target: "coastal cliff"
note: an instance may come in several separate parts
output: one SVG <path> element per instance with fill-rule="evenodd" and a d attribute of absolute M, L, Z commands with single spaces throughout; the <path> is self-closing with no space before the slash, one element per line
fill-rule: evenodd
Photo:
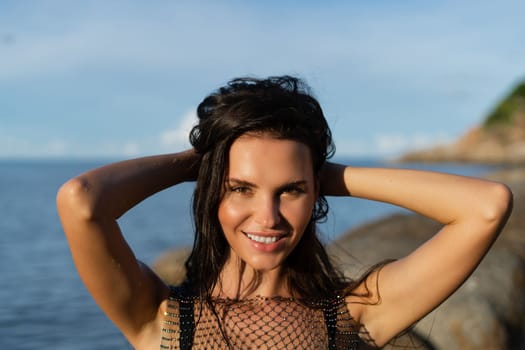
<path fill-rule="evenodd" d="M 497 104 L 490 114 L 486 116 L 482 124 L 469 130 L 458 140 L 450 144 L 442 145 L 430 149 L 411 152 L 401 157 L 399 161 L 438 162 L 469 162 L 503 164 L 525 164 L 525 81 L 515 87 L 510 93 Z"/>

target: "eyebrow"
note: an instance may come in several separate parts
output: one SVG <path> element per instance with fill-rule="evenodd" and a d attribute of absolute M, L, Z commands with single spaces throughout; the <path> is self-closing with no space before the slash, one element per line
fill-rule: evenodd
<path fill-rule="evenodd" d="M 240 185 L 248 187 L 257 187 L 256 185 L 247 181 L 234 178 L 226 178 L 225 183 L 230 184 L 234 183 L 232 184 Z"/>
<path fill-rule="evenodd" d="M 239 185 L 253 188 L 257 188 L 258 186 L 248 181 L 243 180 L 234 178 L 227 178 L 224 183 Z M 289 187 L 296 186 L 307 187 L 307 183 L 308 184 L 306 180 L 299 180 L 297 181 L 293 181 L 289 183 L 286 183 L 278 187 L 278 190 L 282 190 Z"/>

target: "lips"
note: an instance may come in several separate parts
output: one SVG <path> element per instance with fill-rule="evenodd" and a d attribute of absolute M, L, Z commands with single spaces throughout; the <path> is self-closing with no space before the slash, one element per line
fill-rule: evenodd
<path fill-rule="evenodd" d="M 250 234 L 246 234 L 247 237 L 256 242 L 261 243 L 268 244 L 276 242 L 278 239 L 279 238 L 275 236 L 273 237 L 268 237 L 258 236 Z"/>
<path fill-rule="evenodd" d="M 271 244 L 276 242 L 285 236 L 282 234 L 272 235 L 264 234 L 266 235 L 243 232 L 247 238 L 248 237 L 251 240 L 258 243 L 267 244 Z"/>

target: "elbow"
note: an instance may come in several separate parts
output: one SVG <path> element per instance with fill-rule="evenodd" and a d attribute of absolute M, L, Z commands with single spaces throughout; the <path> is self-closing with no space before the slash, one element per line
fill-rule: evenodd
<path fill-rule="evenodd" d="M 85 220 L 91 220 L 94 216 L 94 207 L 91 194 L 91 190 L 89 182 L 81 177 L 76 177 L 63 184 L 57 192 L 56 201 L 58 213 L 61 219 L 68 218 L 68 219 Z"/>
<path fill-rule="evenodd" d="M 503 226 L 512 212 L 513 200 L 513 194 L 509 187 L 500 183 L 492 183 L 489 189 L 487 200 L 485 201 L 486 205 L 483 212 L 483 216 L 487 222 L 499 228 Z"/>

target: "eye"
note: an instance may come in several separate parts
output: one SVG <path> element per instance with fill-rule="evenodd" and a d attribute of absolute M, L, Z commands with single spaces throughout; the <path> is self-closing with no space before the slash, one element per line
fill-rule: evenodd
<path fill-rule="evenodd" d="M 305 193 L 304 187 L 303 189 L 302 187 L 295 185 L 291 185 L 283 188 L 281 192 L 284 194 L 297 195 Z"/>
<path fill-rule="evenodd" d="M 233 193 L 237 193 L 242 194 L 248 193 L 250 192 L 250 188 L 245 186 L 233 186 L 229 188 L 229 191 Z"/>

